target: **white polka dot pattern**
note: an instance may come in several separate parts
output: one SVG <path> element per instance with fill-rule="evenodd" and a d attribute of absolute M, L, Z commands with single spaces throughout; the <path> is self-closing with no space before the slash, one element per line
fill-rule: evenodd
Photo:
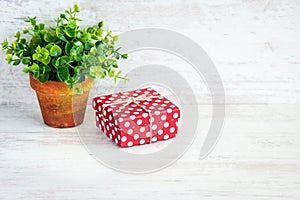
<path fill-rule="evenodd" d="M 145 142 L 144 138 L 143 140 L 142 138 L 139 143 L 142 144 L 146 143 Z"/>
<path fill-rule="evenodd" d="M 129 147 L 133 145 L 133 143 L 134 142 L 130 141 L 127 143 L 128 147 Z"/>
<path fill-rule="evenodd" d="M 145 127 L 141 127 L 140 130 L 141 134 L 142 133 L 145 131 Z"/>
<path fill-rule="evenodd" d="M 153 137 L 152 140 L 152 142 L 156 142 L 157 141 L 157 137 Z"/>
<path fill-rule="evenodd" d="M 170 129 L 170 133 L 174 133 L 175 129 L 176 128 L 172 127 Z"/>
<path fill-rule="evenodd" d="M 160 129 L 158 132 L 158 135 L 162 135 L 163 134 L 163 130 Z"/>
<path fill-rule="evenodd" d="M 139 138 L 139 134 L 135 134 L 134 136 L 134 140 L 137 140 Z"/>
<path fill-rule="evenodd" d="M 124 135 L 121 139 L 122 142 L 125 142 L 127 139 L 126 135 L 125 137 Z"/>
<path fill-rule="evenodd" d="M 127 128 L 130 126 L 130 122 L 125 122 L 124 126 Z"/>
<path fill-rule="evenodd" d="M 166 123 L 165 121 L 164 126 L 166 129 L 169 125 L 169 123 L 167 122 Z"/>
<path fill-rule="evenodd" d="M 140 119 L 138 120 L 137 121 L 137 125 L 141 125 L 142 124 L 142 120 Z"/>
<path fill-rule="evenodd" d="M 93 109 L 96 110 L 96 126 L 100 128 L 108 137 L 121 147 L 129 147 L 141 144 L 146 144 L 175 137 L 178 131 L 178 120 L 180 117 L 180 113 L 179 108 L 166 98 L 162 96 L 150 87 L 133 91 L 108 95 L 94 98 L 92 104 Z M 129 98 L 128 96 L 137 98 L 144 94 L 151 94 L 154 98 L 146 100 L 140 100 L 135 103 L 131 103 L 125 106 L 121 104 L 113 104 L 116 100 Z M 152 133 L 150 132 L 149 121 L 149 115 L 146 110 L 150 111 L 152 116 L 151 120 L 152 124 Z"/>
<path fill-rule="evenodd" d="M 151 137 L 151 132 L 147 132 L 146 135 L 146 137 Z"/>

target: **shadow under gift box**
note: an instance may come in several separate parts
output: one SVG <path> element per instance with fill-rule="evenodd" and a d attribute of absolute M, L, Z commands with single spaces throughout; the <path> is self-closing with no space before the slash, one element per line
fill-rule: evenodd
<path fill-rule="evenodd" d="M 178 130 L 178 120 L 180 117 L 180 110 L 176 105 L 153 89 L 151 88 L 140 89 L 131 91 L 103 96 L 93 98 L 93 108 L 96 112 L 96 126 L 100 128 L 108 137 L 121 147 L 127 147 L 154 142 L 171 138 L 176 137 Z M 152 131 L 150 131 L 150 117 L 149 113 L 151 113 Z M 143 98 L 144 95 L 148 96 Z"/>

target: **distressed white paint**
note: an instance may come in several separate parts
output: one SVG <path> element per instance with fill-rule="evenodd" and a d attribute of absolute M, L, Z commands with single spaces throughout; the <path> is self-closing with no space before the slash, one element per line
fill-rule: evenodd
<path fill-rule="evenodd" d="M 123 1 L 119 0 L 105 1 L 94 0 L 90 1 L 53 1 L 21 0 L 7 1 L 1 0 L 0 5 L 0 39 L 12 38 L 14 31 L 25 25 L 22 21 L 23 17 L 35 15 L 41 20 L 48 20 L 55 17 L 63 8 L 67 8 L 75 2 L 81 6 L 82 10 L 81 16 L 88 19 L 81 25 L 87 25 L 103 19 L 116 34 L 136 28 L 157 27 L 171 29 L 190 37 L 205 49 L 216 65 L 224 84 L 227 102 L 226 121 L 222 137 L 212 154 L 202 162 L 198 160 L 199 151 L 209 124 L 210 106 L 202 106 L 200 117 L 200 133 L 192 147 L 180 160 L 170 167 L 154 174 L 140 175 L 122 174 L 106 168 L 90 157 L 80 142 L 75 129 L 60 130 L 49 128 L 43 125 L 34 93 L 28 85 L 28 78 L 17 69 L 8 66 L 4 61 L 4 53 L 0 53 L 0 63 L 1 67 L 0 82 L 0 199 L 170 199 L 300 199 L 300 146 L 299 142 L 300 124 L 299 108 L 300 98 L 299 86 L 300 80 L 300 2 L 296 0 L 220 0 L 216 1 L 204 0 L 171 0 L 161 1 L 139 0 Z M 137 52 L 121 67 L 125 72 L 137 65 L 155 63 L 162 64 L 176 68 L 189 78 L 191 85 L 199 79 L 186 63 L 173 56 L 154 52 Z M 200 104 L 210 104 L 210 97 L 204 83 L 194 84 Z M 101 81 L 103 87 L 98 92 L 107 93 L 113 89 L 113 84 L 108 81 Z"/>
<path fill-rule="evenodd" d="M 299 103 L 300 95 L 297 85 L 299 85 L 299 72 L 298 68 L 299 62 L 300 43 L 299 30 L 300 19 L 299 15 L 300 5 L 299 1 L 286 1 L 282 0 L 276 1 L 251 1 L 247 0 L 241 1 L 234 0 L 206 1 L 193 0 L 185 1 L 174 0 L 164 1 L 121 1 L 117 0 L 109 1 L 101 1 L 95 0 L 90 2 L 80 1 L 75 1 L 81 5 L 82 9 L 81 16 L 86 19 L 82 25 L 94 24 L 98 21 L 104 19 L 107 26 L 117 33 L 121 33 L 132 29 L 150 27 L 156 27 L 165 28 L 177 31 L 191 38 L 203 47 L 216 64 L 224 83 L 228 103 L 240 104 L 245 103 Z M 30 1 L 0 1 L 1 18 L 0 22 L 1 40 L 7 37 L 12 39 L 14 31 L 26 25 L 21 20 L 29 15 L 34 16 L 43 21 L 55 18 L 63 9 L 71 6 L 73 1 Z M 8 66 L 4 61 L 4 56 L 1 52 L 0 57 L 1 66 L 0 83 L 1 94 L 0 103 L 5 104 L 25 103 L 30 104 L 34 101 L 31 90 L 28 86 L 28 78 L 18 70 Z M 139 64 L 153 63 L 155 59 L 150 56 L 139 59 Z M 121 67 L 125 71 L 132 66 L 130 60 Z M 102 86 L 109 88 L 113 83 L 105 81 Z M 208 96 L 207 92 L 202 94 L 204 98 Z M 168 62 L 168 58 L 163 61 Z M 24 93 L 24 98 L 20 99 Z"/>

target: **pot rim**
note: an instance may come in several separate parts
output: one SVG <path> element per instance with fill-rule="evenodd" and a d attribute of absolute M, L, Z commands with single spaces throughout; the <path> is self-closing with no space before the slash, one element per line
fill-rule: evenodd
<path fill-rule="evenodd" d="M 60 95 L 58 94 L 70 95 L 74 95 L 78 94 L 74 88 L 73 87 L 70 91 L 68 88 L 69 87 L 66 83 L 58 81 L 48 81 L 44 83 L 42 83 L 37 79 L 34 78 L 32 73 L 29 73 L 29 79 L 31 88 L 37 92 L 47 94 L 53 94 Z M 84 82 L 75 85 L 78 87 L 82 89 L 83 93 L 88 92 L 91 90 L 94 84 L 94 79 L 88 78 L 86 78 Z"/>

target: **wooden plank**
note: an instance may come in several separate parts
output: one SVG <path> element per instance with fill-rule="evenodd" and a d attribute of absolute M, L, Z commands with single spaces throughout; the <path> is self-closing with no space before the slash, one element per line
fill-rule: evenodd
<path fill-rule="evenodd" d="M 151 63 L 168 66 L 183 76 L 194 90 L 199 106 L 199 133 L 189 150 L 173 165 L 155 173 L 139 175 L 125 174 L 110 169 L 97 162 L 86 150 L 80 141 L 77 128 L 69 129 L 52 129 L 43 124 L 36 97 L 28 83 L 28 77 L 12 67 L 8 67 L 4 60 L 5 54 L 0 52 L 0 189 L 0 200 L 37 199 L 43 200 L 52 199 L 179 199 L 256 199 L 283 199 L 296 200 L 300 199 L 300 139 L 300 94 L 299 90 L 300 64 L 300 2 L 296 0 L 277 0 L 251 1 L 221 0 L 217 1 L 203 0 L 169 0 L 163 1 L 157 0 L 105 1 L 92 0 L 88 2 L 67 0 L 63 1 L 11 0 L 1 0 L 0 5 L 0 40 L 7 38 L 12 39 L 15 30 L 25 26 L 23 19 L 27 16 L 35 16 L 42 21 L 48 22 L 75 2 L 79 3 L 82 9 L 81 16 L 86 19 L 81 25 L 86 26 L 103 19 L 108 27 L 118 34 L 133 29 L 149 27 L 158 27 L 176 31 L 185 35 L 203 47 L 214 62 L 222 78 L 226 94 L 226 122 L 220 139 L 213 152 L 205 160 L 199 160 L 200 149 L 210 124 L 211 114 L 211 98 L 204 82 L 191 66 L 173 55 L 155 51 L 143 51 L 130 55 L 130 59 L 121 65 L 124 72 L 128 72 L 135 67 Z M 114 90 L 114 84 L 107 79 L 98 84 L 90 96 L 108 93 Z M 105 137 L 99 143 L 109 148 L 111 143 Z M 182 91 L 179 95 L 187 95 L 179 82 L 173 86 Z M 156 72 L 148 75 L 165 77 Z M 130 74 L 135 77 L 140 74 Z M 214 80 L 209 81 L 214 84 Z"/>

